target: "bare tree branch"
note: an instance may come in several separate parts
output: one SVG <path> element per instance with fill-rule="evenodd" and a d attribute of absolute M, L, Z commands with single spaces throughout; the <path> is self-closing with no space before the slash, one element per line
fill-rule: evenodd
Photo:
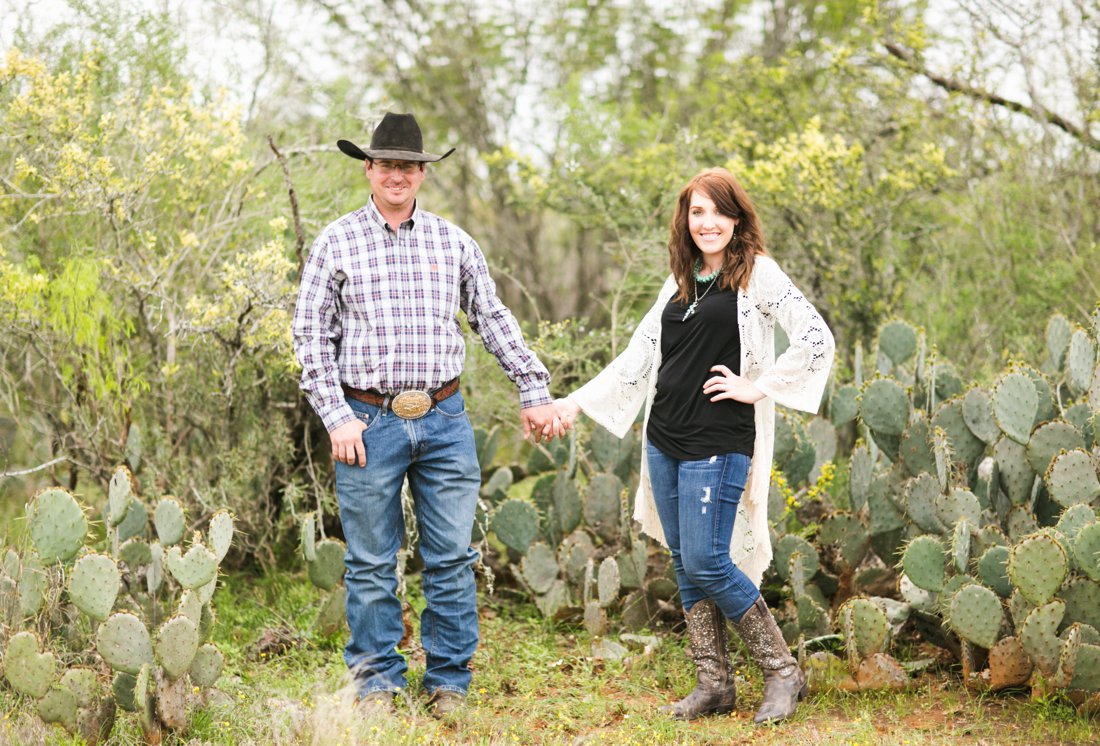
<path fill-rule="evenodd" d="M 38 466 L 25 469 L 5 472 L 0 472 L 0 478 L 4 478 L 18 476 L 22 476 L 46 469 L 59 463 L 65 462 L 69 460 L 67 456 L 61 456 Z"/>
<path fill-rule="evenodd" d="M 1023 114 L 1038 122 L 1050 124 L 1062 130 L 1090 148 L 1100 152 L 1100 141 L 1084 128 L 1069 121 L 1056 113 L 1048 111 L 1041 107 L 1031 106 L 1004 97 L 968 83 L 933 73 L 919 63 L 912 51 L 905 49 L 896 43 L 884 42 L 885 48 L 891 55 L 904 63 L 911 70 L 925 77 L 935 84 L 950 92 L 962 94 L 976 100 L 1003 107 L 1015 112 Z"/>
<path fill-rule="evenodd" d="M 267 140 L 270 148 L 274 153 L 280 164 L 287 189 L 294 222 L 294 227 L 296 239 L 296 252 L 299 274 L 301 274 L 304 264 L 304 252 L 305 239 L 297 197 L 290 175 L 286 159 L 276 146 L 272 136 L 268 135 Z"/>

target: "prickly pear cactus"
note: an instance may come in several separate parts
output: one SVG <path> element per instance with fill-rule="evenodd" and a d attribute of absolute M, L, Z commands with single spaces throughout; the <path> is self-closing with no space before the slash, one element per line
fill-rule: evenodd
<path fill-rule="evenodd" d="M 166 557 L 161 542 L 148 543 L 146 510 L 136 494 L 132 476 L 121 466 L 110 479 L 104 513 L 106 554 L 91 547 L 84 507 L 63 490 L 46 490 L 36 496 L 27 506 L 29 547 L 21 558 L 15 551 L 6 552 L 0 576 L 0 591 L 13 572 L 19 580 L 13 591 L 26 598 L 32 590 L 42 597 L 48 594 L 58 610 L 35 621 L 49 632 L 50 645 L 75 645 L 75 650 L 66 649 L 64 657 L 96 655 L 117 672 L 111 692 L 101 691 L 92 668 L 69 669 L 58 681 L 55 656 L 29 632 L 18 633 L 3 642 L 5 680 L 17 691 L 38 700 L 33 705 L 45 722 L 59 724 L 91 745 L 109 738 L 117 708 L 137 712 L 149 740 L 160 740 L 162 728 L 185 730 L 192 701 L 192 688 L 212 685 L 221 671 L 220 655 L 210 645 L 197 667 L 198 645 L 211 631 L 215 616 L 210 604 L 216 583 L 217 565 L 228 549 L 233 533 L 232 519 L 224 510 L 215 515 L 207 533 L 216 553 L 205 546 L 198 532 L 186 555 L 175 545 Z M 164 524 L 181 516 L 177 502 L 162 500 L 156 527 L 160 538 L 178 541 Z M 157 632 L 155 646 L 149 620 L 161 619 L 170 617 Z M 95 638 L 85 640 L 78 631 L 92 621 Z M 26 616 L 37 615 L 42 601 L 25 605 Z M 135 610 L 112 613 L 117 603 Z M 69 622 L 80 614 L 88 619 L 81 625 Z M 164 576 L 162 561 L 168 568 L 170 579 Z M 80 650 L 81 644 L 93 644 L 92 649 Z"/>

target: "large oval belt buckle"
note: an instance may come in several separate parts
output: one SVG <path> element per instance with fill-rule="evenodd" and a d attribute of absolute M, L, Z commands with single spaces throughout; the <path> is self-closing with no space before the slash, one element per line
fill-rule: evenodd
<path fill-rule="evenodd" d="M 432 398 L 426 391 L 411 390 L 402 392 L 392 399 L 391 408 L 394 414 L 404 419 L 417 419 L 423 417 L 430 409 L 432 405 Z"/>

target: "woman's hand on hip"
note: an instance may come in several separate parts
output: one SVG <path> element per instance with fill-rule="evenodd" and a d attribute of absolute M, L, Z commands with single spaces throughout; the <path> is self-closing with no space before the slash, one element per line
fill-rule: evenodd
<path fill-rule="evenodd" d="M 727 399 L 752 404 L 764 398 L 765 394 L 757 388 L 753 382 L 742 376 L 735 374 L 726 365 L 715 365 L 709 371 L 719 374 L 710 378 L 704 383 L 703 390 L 710 397 L 711 402 L 716 402 Z"/>

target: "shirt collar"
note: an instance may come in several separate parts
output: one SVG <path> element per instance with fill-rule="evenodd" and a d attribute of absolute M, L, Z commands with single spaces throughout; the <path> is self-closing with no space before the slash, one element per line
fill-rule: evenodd
<path fill-rule="evenodd" d="M 370 220 L 383 229 L 389 229 L 389 225 L 378 209 L 374 201 L 373 196 L 368 198 L 367 213 Z M 421 212 L 419 208 L 419 204 L 416 200 L 411 216 L 401 223 L 401 226 L 406 226 L 413 227 L 419 223 Z"/>

